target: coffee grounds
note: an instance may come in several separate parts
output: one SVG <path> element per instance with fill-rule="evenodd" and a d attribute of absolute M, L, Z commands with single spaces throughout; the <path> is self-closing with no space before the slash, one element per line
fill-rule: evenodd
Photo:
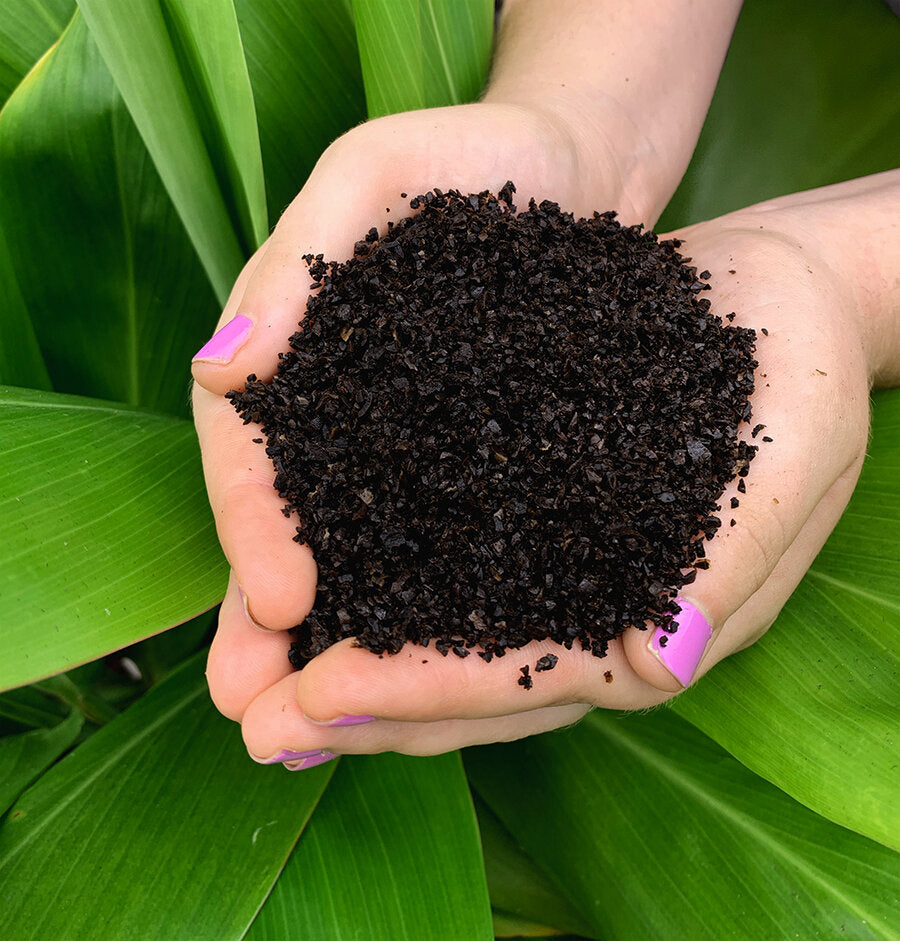
<path fill-rule="evenodd" d="M 726 324 L 710 310 L 707 278 L 678 253 L 681 242 L 618 224 L 612 211 L 577 220 L 547 200 L 517 214 L 510 183 L 495 195 L 434 191 L 411 200 L 414 215 L 368 233 L 345 263 L 304 255 L 317 289 L 271 383 L 249 377 L 244 391 L 227 393 L 245 422 L 261 424 L 276 471 L 275 488 L 299 518 L 296 541 L 311 545 L 319 568 L 315 608 L 295 632 L 290 658 L 296 668 L 345 636 L 375 653 L 397 653 L 407 640 L 465 657 L 473 647 L 486 659 L 547 637 L 569 648 L 575 643 L 599 657 L 628 626 L 673 628 L 674 596 L 707 564 L 703 547 L 721 526 L 718 502 L 728 481 L 746 474 L 757 447 L 738 438 L 738 426 L 751 418 L 755 332 Z"/>

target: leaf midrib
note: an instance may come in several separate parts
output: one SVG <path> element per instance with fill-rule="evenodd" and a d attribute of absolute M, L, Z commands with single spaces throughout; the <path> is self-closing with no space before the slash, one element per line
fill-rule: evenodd
<path fill-rule="evenodd" d="M 873 918 L 870 912 L 859 909 L 853 901 L 837 889 L 834 883 L 809 866 L 804 858 L 779 842 L 757 825 L 757 821 L 718 799 L 697 783 L 671 766 L 659 753 L 640 744 L 631 737 L 611 726 L 605 726 L 603 732 L 674 785 L 681 788 L 702 804 L 707 806 L 761 844 L 796 870 L 804 874 L 829 895 L 842 903 L 848 911 L 853 912 L 871 928 L 876 929 L 886 938 L 892 937 L 888 926 Z"/>

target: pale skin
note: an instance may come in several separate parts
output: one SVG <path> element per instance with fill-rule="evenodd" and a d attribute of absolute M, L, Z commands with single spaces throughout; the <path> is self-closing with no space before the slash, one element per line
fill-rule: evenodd
<path fill-rule="evenodd" d="M 433 754 L 476 743 L 514 739 L 574 722 L 593 706 L 633 710 L 664 702 L 683 687 L 648 648 L 648 632 L 630 627 L 603 659 L 541 641 L 490 664 L 409 646 L 398 656 L 381 658 L 341 641 L 297 674 L 287 664 L 288 628 L 302 620 L 314 600 L 316 569 L 311 551 L 293 542 L 296 520 L 285 520 L 258 430 L 244 425 L 221 393 L 241 385 L 249 372 L 268 377 L 303 311 L 310 283 L 300 256 L 307 251 L 343 259 L 367 228 L 410 211 L 400 192 L 414 195 L 436 185 L 476 192 L 515 179 L 521 197 L 551 198 L 577 213 L 617 207 L 624 221 L 652 224 L 684 170 L 709 102 L 739 3 L 673 3 L 659 8 L 683 25 L 645 29 L 634 50 L 627 4 L 593 34 L 635 68 L 624 73 L 594 44 L 578 61 L 577 48 L 599 4 L 574 3 L 568 41 L 553 37 L 551 3 L 509 4 L 490 90 L 482 104 L 393 116 L 357 128 L 328 150 L 266 244 L 253 256 L 235 286 L 219 325 L 242 313 L 254 327 L 229 361 L 195 361 L 194 407 L 211 505 L 232 571 L 207 669 L 211 695 L 221 712 L 240 723 L 250 755 L 263 759 L 284 749 Z M 868 435 L 868 388 L 900 382 L 900 277 L 893 254 L 900 203 L 900 171 L 765 203 L 676 233 L 698 267 L 710 269 L 714 309 L 737 313 L 736 323 L 770 331 L 759 338 L 754 417 L 772 438 L 754 462 L 740 506 L 706 550 L 711 564 L 682 595 L 705 614 L 714 632 L 696 676 L 765 633 L 842 513 L 859 474 Z M 693 62 L 687 87 L 673 80 L 684 52 L 671 28 L 706 30 L 705 61 Z M 561 658 L 554 671 L 540 674 L 528 693 L 516 684 L 518 668 L 551 651 Z M 377 718 L 365 724 L 333 728 L 322 723 L 360 713 Z M 572 44 L 562 64 L 553 58 L 560 40 Z M 735 491 L 733 484 L 721 499 L 724 508 Z M 516 81 L 527 65 L 530 82 Z"/>

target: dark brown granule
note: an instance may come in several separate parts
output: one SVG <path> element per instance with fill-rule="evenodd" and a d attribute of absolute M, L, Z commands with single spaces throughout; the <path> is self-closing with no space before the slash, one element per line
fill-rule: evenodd
<path fill-rule="evenodd" d="M 765 424 L 760 423 L 755 426 L 754 427 L 751 432 L 751 437 L 755 439 L 758 433 L 766 428 Z"/>
<path fill-rule="evenodd" d="M 540 638 L 604 655 L 609 641 L 631 625 L 671 627 L 677 591 L 705 566 L 704 545 L 721 526 L 716 504 L 729 480 L 746 473 L 757 447 L 739 439 L 738 426 L 751 418 L 755 333 L 722 323 L 701 295 L 708 286 L 671 240 L 662 242 L 639 226 L 621 227 L 610 212 L 579 220 L 547 201 L 516 215 L 509 184 L 498 197 L 435 191 L 411 200 L 415 214 L 357 241 L 354 257 L 343 264 L 305 256 L 318 289 L 270 384 L 249 376 L 245 391 L 227 394 L 246 422 L 261 423 L 276 470 L 275 487 L 300 518 L 296 540 L 311 545 L 319 568 L 315 607 L 296 633 L 290 661 L 298 668 L 344 636 L 377 653 L 397 653 L 408 640 L 462 656 L 474 647 L 486 661 Z"/>
<path fill-rule="evenodd" d="M 732 497 L 730 501 L 730 507 L 733 509 L 738 507 L 739 505 L 739 499 L 735 497 Z"/>
<path fill-rule="evenodd" d="M 553 654 L 546 654 L 540 658 L 535 665 L 535 672 L 544 672 L 552 670 L 556 665 L 558 661 L 558 657 Z"/>
<path fill-rule="evenodd" d="M 528 665 L 526 665 L 520 668 L 522 675 L 518 680 L 518 685 L 522 686 L 525 690 L 529 690 L 533 688 L 533 679 L 530 675 L 530 669 Z"/>
<path fill-rule="evenodd" d="M 612 671 L 606 670 L 603 675 L 605 682 L 609 684 L 613 682 L 613 675 Z"/>
<path fill-rule="evenodd" d="M 742 477 L 738 482 L 737 487 L 738 492 L 745 494 L 746 492 L 746 485 L 745 481 Z"/>
<path fill-rule="evenodd" d="M 766 443 L 770 443 L 774 440 L 772 437 L 764 435 L 761 440 Z"/>

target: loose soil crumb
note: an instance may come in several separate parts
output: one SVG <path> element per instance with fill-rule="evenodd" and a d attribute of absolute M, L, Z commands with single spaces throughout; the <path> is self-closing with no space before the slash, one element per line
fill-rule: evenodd
<path fill-rule="evenodd" d="M 738 426 L 751 419 L 755 332 L 723 323 L 702 295 L 709 283 L 678 251 L 681 243 L 616 221 L 611 211 L 578 220 L 546 200 L 516 214 L 511 183 L 497 195 L 434 191 L 411 200 L 415 215 L 366 234 L 346 263 L 305 256 L 317 289 L 271 383 L 249 377 L 244 391 L 227 394 L 245 421 L 261 424 L 276 471 L 275 488 L 299 519 L 296 541 L 311 545 L 320 572 L 315 608 L 296 630 L 290 658 L 296 668 L 347 635 L 374 653 L 397 653 L 407 640 L 465 657 L 474 646 L 486 660 L 541 638 L 604 655 L 609 641 L 631 625 L 672 627 L 676 593 L 704 566 L 704 544 L 721 526 L 716 503 L 733 477 L 746 475 L 757 447 L 739 439 Z"/>

